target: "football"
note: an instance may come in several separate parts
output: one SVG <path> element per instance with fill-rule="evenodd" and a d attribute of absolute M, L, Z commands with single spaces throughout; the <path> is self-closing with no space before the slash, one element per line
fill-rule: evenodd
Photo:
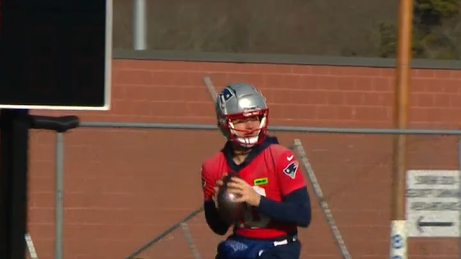
<path fill-rule="evenodd" d="M 245 207 L 244 203 L 240 202 L 236 202 L 235 199 L 239 197 L 237 194 L 232 193 L 228 191 L 228 184 L 232 177 L 240 177 L 235 174 L 228 174 L 223 180 L 223 186 L 219 190 L 217 197 L 218 209 L 219 214 L 222 220 L 224 220 L 230 224 L 234 223 L 243 218 L 244 211 Z"/>

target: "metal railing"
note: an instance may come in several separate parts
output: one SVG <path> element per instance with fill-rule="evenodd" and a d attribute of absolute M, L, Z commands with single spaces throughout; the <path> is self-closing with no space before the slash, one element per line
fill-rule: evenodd
<path fill-rule="evenodd" d="M 354 253 L 353 249 L 349 250 L 346 244 L 353 241 L 347 235 L 343 236 L 333 216 L 334 212 L 326 201 L 336 195 L 342 195 L 348 184 L 342 184 L 333 192 L 329 190 L 329 195 L 325 195 L 320 185 L 320 181 L 313 168 L 319 168 L 322 176 L 329 164 L 336 162 L 321 162 L 317 159 L 332 160 L 338 159 L 336 151 L 331 151 L 338 147 L 331 147 L 331 141 L 328 141 L 329 147 L 324 148 L 318 145 L 313 147 L 312 142 L 322 138 L 341 140 L 338 136 L 348 135 L 357 137 L 368 135 L 367 139 L 356 142 L 348 142 L 349 149 L 341 148 L 345 152 L 352 150 L 361 150 L 358 155 L 367 157 L 367 153 L 382 149 L 387 142 L 391 142 L 390 136 L 400 134 L 418 136 L 426 136 L 426 138 L 435 138 L 433 143 L 438 143 L 438 136 L 445 136 L 451 139 L 450 144 L 431 150 L 435 154 L 423 154 L 421 161 L 432 159 L 431 155 L 437 155 L 436 153 L 448 148 L 450 156 L 456 155 L 458 169 L 461 159 L 461 143 L 458 138 L 461 134 L 461 130 L 406 129 L 344 128 L 309 127 L 283 126 L 269 127 L 269 131 L 284 134 L 290 134 L 290 139 L 292 143 L 288 146 L 297 156 L 302 165 L 305 176 L 311 186 L 311 190 L 315 194 L 318 205 L 327 223 L 339 256 L 344 259 L 350 259 Z M 64 134 L 70 134 L 81 131 L 77 129 L 68 133 L 56 133 L 55 176 L 56 180 L 55 189 L 55 219 L 56 223 L 55 230 L 55 259 L 62 259 L 63 252 L 64 204 L 64 149 L 65 141 Z M 182 124 L 146 123 L 130 122 L 82 122 L 79 128 L 133 130 L 160 130 L 181 131 L 193 132 L 202 131 L 216 131 L 216 125 Z M 190 250 L 196 259 L 202 258 L 201 253 L 195 244 L 188 226 L 188 222 L 203 211 L 199 207 L 156 236 L 142 244 L 131 253 L 123 258 L 134 259 L 176 230 L 181 228 Z M 382 166 L 382 161 L 368 162 L 360 162 L 360 158 L 354 160 L 352 156 L 348 156 L 346 161 L 339 161 L 338 167 L 347 167 L 348 171 L 354 171 L 353 167 L 356 162 L 369 165 L 364 171 L 370 170 L 370 164 L 376 163 L 377 168 Z M 209 77 L 202 78 L 213 100 L 216 96 L 216 91 Z M 321 153 L 328 149 L 332 154 L 317 156 L 311 149 L 317 149 Z M 301 143 L 300 135 L 304 136 L 303 142 L 308 145 L 307 152 Z M 389 234 L 382 234 L 381 239 L 387 239 Z M 388 135 L 377 140 L 371 137 Z M 392 153 L 389 145 L 385 155 Z M 354 177 L 363 177 L 367 174 L 361 173 Z M 199 165 L 200 161 L 196 161 L 194 167 Z M 306 153 L 314 156 L 309 159 Z M 384 172 L 392 170 L 389 166 Z M 411 140 L 408 144 L 411 149 Z M 314 161 L 312 166 L 309 160 Z M 452 146 L 454 142 L 458 147 Z M 384 170 L 378 170 L 381 174 Z M 383 255 L 387 253 L 382 251 Z"/>
<path fill-rule="evenodd" d="M 281 134 L 292 133 L 319 137 L 323 135 L 332 136 L 339 134 L 350 134 L 351 136 L 362 135 L 389 135 L 402 134 L 420 136 L 439 136 L 456 137 L 456 142 L 459 147 L 450 147 L 449 153 L 457 154 L 458 162 L 461 161 L 461 142 L 458 141 L 458 136 L 461 136 L 461 130 L 406 129 L 408 130 L 384 129 L 377 129 L 332 128 L 308 127 L 276 126 L 269 128 L 270 132 L 277 132 Z M 311 185 L 317 201 L 327 222 L 341 257 L 347 259 L 352 257 L 346 245 L 350 240 L 343 238 L 333 217 L 333 213 L 321 188 L 313 169 L 316 165 L 315 159 L 312 166 L 307 158 L 306 152 L 299 139 L 295 139 L 290 148 L 296 153 L 303 166 L 306 177 Z M 65 134 L 81 131 L 79 129 L 66 133 L 57 133 L 55 147 L 55 176 L 56 180 L 55 189 L 55 205 L 56 209 L 55 216 L 55 246 L 57 259 L 62 259 L 64 241 L 63 230 L 65 224 L 64 219 L 64 194 L 65 192 L 63 184 L 64 178 Z M 217 126 L 211 125 L 195 125 L 146 123 L 112 122 L 81 122 L 81 128 L 130 129 L 182 130 L 209 131 L 215 131 Z M 144 251 L 152 246 L 177 229 L 182 229 L 189 244 L 189 246 L 195 258 L 201 258 L 199 250 L 194 244 L 191 233 L 189 232 L 187 222 L 202 212 L 202 208 L 198 208 L 192 212 L 181 220 L 160 234 L 143 244 L 129 255 L 122 258 L 133 259 Z M 434 144 L 439 140 L 434 139 Z M 200 162 L 196 162 L 198 167 Z M 37 251 L 40 252 L 40 246 Z"/>

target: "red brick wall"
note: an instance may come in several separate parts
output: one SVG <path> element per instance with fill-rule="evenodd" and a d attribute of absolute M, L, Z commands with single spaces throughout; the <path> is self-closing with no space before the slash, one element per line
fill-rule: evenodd
<path fill-rule="evenodd" d="M 201 205 L 199 168 L 202 161 L 221 147 L 223 140 L 217 132 L 208 131 L 144 129 L 84 129 L 73 130 L 65 136 L 65 259 L 106 259 L 122 258 L 187 214 Z M 164 123 L 214 123 L 212 101 L 201 78 L 209 75 L 217 88 L 228 82 L 245 81 L 255 84 L 263 90 L 270 104 L 272 125 L 324 126 L 341 127 L 391 127 L 394 74 L 392 69 L 322 66 L 234 64 L 218 63 L 115 60 L 113 68 L 112 109 L 108 112 L 87 112 L 77 114 L 87 121 L 151 122 Z M 347 245 L 354 258 L 385 258 L 388 253 L 388 245 L 391 174 L 391 135 L 366 135 L 287 133 L 275 132 L 284 144 L 289 144 L 295 137 L 302 140 Z M 412 127 L 458 128 L 461 115 L 461 71 L 435 70 L 414 70 L 412 74 L 410 123 Z M 35 131 L 31 135 L 31 175 L 30 230 L 41 259 L 53 258 L 53 243 L 54 133 Z M 444 136 L 413 136 L 408 138 L 409 148 L 409 167 L 413 169 L 446 168 L 457 168 L 456 138 Z M 312 226 L 301 234 L 305 258 L 331 259 L 340 257 L 321 211 L 315 206 Z M 143 258 L 191 258 L 187 243 L 179 229 L 139 256 Z M 428 254 L 437 259 L 457 258 L 457 240 L 411 241 L 409 251 L 412 259 Z M 203 258 L 213 258 L 215 244 L 220 239 L 207 230 L 201 214 L 190 222 L 190 229 Z"/>

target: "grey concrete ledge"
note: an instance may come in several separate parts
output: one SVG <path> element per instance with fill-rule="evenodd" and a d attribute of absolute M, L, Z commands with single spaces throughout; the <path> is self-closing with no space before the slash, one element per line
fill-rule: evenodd
<path fill-rule="evenodd" d="M 396 59 L 372 58 L 350 57 L 338 57 L 318 56 L 296 55 L 272 54 L 247 54 L 225 53 L 198 52 L 186 51 L 154 51 L 148 50 L 144 51 L 128 50 L 114 50 L 113 55 L 114 59 L 147 60 L 179 61 L 208 62 L 250 63 L 271 64 L 315 65 L 322 66 L 343 66 L 366 67 L 389 68 L 395 67 Z M 416 59 L 412 61 L 412 68 L 427 69 L 449 69 L 456 70 L 461 69 L 461 60 L 426 60 Z"/>

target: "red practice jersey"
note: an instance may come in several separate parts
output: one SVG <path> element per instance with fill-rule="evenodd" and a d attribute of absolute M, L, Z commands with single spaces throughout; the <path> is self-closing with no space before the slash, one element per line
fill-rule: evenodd
<path fill-rule="evenodd" d="M 283 196 L 288 194 L 295 190 L 306 186 L 305 180 L 299 168 L 299 164 L 291 150 L 279 144 L 271 144 L 254 157 L 249 163 L 243 166 L 238 173 L 241 178 L 251 185 L 259 194 L 276 201 L 281 201 Z M 252 238 L 274 238 L 286 235 L 297 230 L 296 224 L 286 223 L 278 221 L 257 213 L 255 207 L 247 210 L 244 218 L 235 225 L 235 233 L 244 236 Z M 204 162 L 202 166 L 202 182 L 205 201 L 212 200 L 213 189 L 216 181 L 222 177 L 222 175 L 232 171 L 229 167 L 225 156 L 223 152 L 219 152 Z"/>

